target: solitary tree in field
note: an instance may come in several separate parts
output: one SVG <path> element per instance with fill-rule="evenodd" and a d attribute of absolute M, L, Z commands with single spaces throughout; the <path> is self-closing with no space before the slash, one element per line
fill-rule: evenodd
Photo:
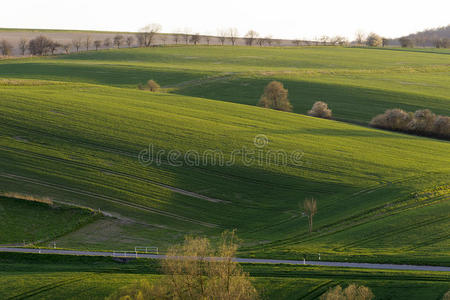
<path fill-rule="evenodd" d="M 25 53 L 28 47 L 28 41 L 25 39 L 21 39 L 19 42 L 19 49 L 21 50 L 21 54 L 24 55 L 25 55 Z"/>
<path fill-rule="evenodd" d="M 114 45 L 118 48 L 120 48 L 120 47 L 122 44 L 124 39 L 123 35 L 116 35 L 113 40 Z"/>
<path fill-rule="evenodd" d="M 102 41 L 100 40 L 95 40 L 94 43 L 95 49 L 97 52 L 98 48 L 100 48 L 102 44 Z"/>
<path fill-rule="evenodd" d="M 73 45 L 77 52 L 79 52 L 79 48 L 81 47 L 82 42 L 81 38 L 76 38 L 78 39 L 73 39 L 72 41 L 72 45 Z"/>
<path fill-rule="evenodd" d="M 259 35 L 256 31 L 252 30 L 249 30 L 245 36 L 245 39 L 246 45 L 251 46 L 253 45 L 255 41 L 258 37 Z"/>
<path fill-rule="evenodd" d="M 310 234 L 312 232 L 313 224 L 313 218 L 317 211 L 317 203 L 315 199 L 313 198 L 308 198 L 304 200 L 303 207 L 305 215 L 307 215 L 309 223 L 309 230 Z"/>
<path fill-rule="evenodd" d="M 259 101 L 258 105 L 265 108 L 269 108 L 277 110 L 286 111 L 292 111 L 292 106 L 289 101 L 288 96 L 288 90 L 284 88 L 283 83 L 276 81 L 272 81 L 265 87 L 264 92 Z"/>

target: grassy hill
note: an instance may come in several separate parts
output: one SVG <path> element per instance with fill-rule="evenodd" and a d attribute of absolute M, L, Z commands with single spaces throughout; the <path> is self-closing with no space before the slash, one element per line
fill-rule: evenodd
<path fill-rule="evenodd" d="M 407 51 L 396 49 L 380 49 L 329 47 L 286 47 L 280 48 L 194 46 L 190 47 L 158 47 L 147 49 L 124 49 L 86 52 L 64 56 L 0 61 L 1 77 L 26 78 L 91 83 L 133 88 L 149 79 L 154 79 L 173 93 L 252 105 L 256 104 L 265 85 L 271 80 L 281 80 L 289 90 L 295 113 L 305 114 L 315 101 L 320 100 L 328 103 L 337 119 L 365 124 L 375 115 L 389 108 L 397 107 L 410 111 L 422 108 L 429 108 L 440 114 L 450 115 L 449 93 L 448 88 L 450 84 L 449 75 L 450 51 L 443 49 L 429 53 L 422 51 Z"/>
<path fill-rule="evenodd" d="M 138 90 L 81 83 L 66 83 L 26 80 L 3 80 L 0 89 L 0 188 L 9 191 L 29 192 L 83 205 L 110 213 L 118 218 L 116 223 L 95 223 L 57 240 L 59 246 L 104 249 L 131 248 L 138 245 L 164 247 L 181 239 L 187 233 L 214 236 L 226 228 L 238 228 L 239 235 L 245 242 L 241 255 L 250 256 L 316 259 L 319 252 L 324 260 L 340 259 L 448 264 L 449 190 L 450 146 L 447 142 L 370 129 L 344 123 L 230 103 L 172 94 L 150 93 Z M 68 65 L 81 69 L 89 65 L 98 70 L 122 70 L 122 66 L 105 61 L 101 64 L 90 60 L 81 60 L 84 54 L 70 59 L 58 58 L 9 61 L 0 65 L 10 77 L 45 77 L 62 80 L 66 77 L 46 67 L 62 70 Z M 170 165 L 168 151 L 175 150 L 181 155 L 195 150 L 205 159 L 207 150 L 220 150 L 227 161 L 235 151 L 244 148 L 264 157 L 270 152 L 301 153 L 299 162 L 272 160 L 270 164 L 244 161 L 242 153 L 235 155 L 235 162 L 228 166 L 217 166 L 208 161 L 197 166 Z M 307 234 L 307 219 L 301 215 L 299 204 L 306 196 L 316 196 L 319 208 L 313 234 Z M 150 144 L 157 150 L 164 150 L 160 161 L 144 166 L 138 160 L 138 154 Z M 268 137 L 268 144 L 260 149 L 255 146 L 254 137 L 262 134 Z M 131 80 L 118 71 L 116 80 Z M 98 72 L 96 81 L 110 80 Z M 78 73 L 77 81 L 92 81 Z M 173 81 L 183 78 L 165 74 Z M 185 73 L 195 77 L 195 72 L 190 70 Z M 116 51 L 120 55 L 127 51 Z"/>

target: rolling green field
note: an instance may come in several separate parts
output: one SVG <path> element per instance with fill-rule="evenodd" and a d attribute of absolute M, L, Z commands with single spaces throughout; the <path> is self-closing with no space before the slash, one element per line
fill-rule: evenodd
<path fill-rule="evenodd" d="M 184 96 L 78 83 L 58 83 L 39 81 L 16 80 L 3 82 L 1 90 L 0 188 L 14 192 L 32 193 L 105 211 L 117 217 L 113 220 L 102 220 L 56 240 L 61 247 L 97 249 L 130 249 L 137 245 L 154 245 L 163 249 L 188 233 L 215 236 L 225 229 L 237 228 L 239 236 L 245 240 L 241 255 L 248 256 L 316 259 L 320 251 L 324 260 L 394 261 L 449 264 L 448 202 L 450 159 L 448 142 L 381 131 L 344 123 L 229 103 Z M 237 155 L 232 165 L 220 166 L 210 163 L 204 151 L 220 149 L 227 162 L 234 150 L 245 148 L 265 158 L 270 152 L 301 153 L 300 164 L 272 159 L 270 164 L 256 161 L 246 166 L 242 153 Z M 319 202 L 314 234 L 308 235 L 306 218 L 301 215 L 299 204 L 307 196 L 315 196 Z M 182 154 L 196 150 L 204 160 L 197 166 L 174 166 L 167 163 L 169 150 L 177 150 Z M 164 150 L 160 164 L 141 165 L 137 155 L 150 144 L 157 150 Z M 254 136 L 265 134 L 270 142 L 263 149 L 254 147 Z M 186 194 L 174 188 L 196 193 L 209 198 Z"/>
<path fill-rule="evenodd" d="M 135 260 L 125 264 L 116 262 L 108 258 L 84 257 L 62 257 L 55 255 L 10 254 L 0 253 L 0 283 L 4 287 L 0 291 L 0 298 L 5 299 L 15 298 L 25 299 L 103 299 L 119 288 L 133 283 L 141 279 L 155 281 L 161 279 L 158 262 L 144 259 Z M 325 267 L 264 265 L 246 264 L 244 268 L 250 275 L 262 299 L 315 299 L 329 288 L 339 284 L 343 286 L 352 283 L 362 284 L 371 288 L 377 299 L 406 299 L 411 300 L 420 299 L 440 299 L 450 287 L 448 273 L 435 272 L 387 271 L 379 271 L 359 269 L 340 269 Z"/>
<path fill-rule="evenodd" d="M 159 47 L 148 49 L 127 49 L 86 52 L 64 56 L 0 61 L 1 77 L 26 78 L 79 82 L 134 88 L 139 84 L 153 78 L 169 91 L 179 94 L 251 105 L 256 105 L 264 86 L 271 80 L 281 80 L 290 91 L 290 99 L 294 107 L 294 112 L 305 114 L 315 101 L 321 100 L 327 102 L 332 109 L 335 119 L 359 123 L 367 123 L 374 116 L 389 108 L 398 107 L 408 111 L 424 108 L 428 108 L 437 113 L 446 115 L 450 113 L 449 95 L 450 77 L 450 53 L 447 49 L 427 51 L 423 49 L 382 49 L 327 47 L 287 47 L 279 48 L 198 46 L 188 47 Z"/>

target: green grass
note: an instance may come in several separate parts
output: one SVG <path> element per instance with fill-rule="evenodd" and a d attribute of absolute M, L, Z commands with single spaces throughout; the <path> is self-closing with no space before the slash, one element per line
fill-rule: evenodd
<path fill-rule="evenodd" d="M 215 237 L 224 229 L 238 228 L 239 236 L 245 240 L 240 256 L 295 258 L 315 258 L 320 251 L 324 260 L 354 260 L 449 264 L 448 210 L 450 158 L 446 154 L 450 149 L 448 142 L 381 131 L 343 123 L 258 108 L 183 96 L 84 84 L 47 84 L 43 82 L 0 85 L 0 166 L 1 172 L 0 188 L 12 191 L 35 193 L 113 213 L 120 219 L 90 225 L 83 230 L 61 237 L 57 242 L 61 247 L 107 249 L 130 249 L 137 245 L 153 245 L 163 249 L 189 233 Z M 239 155 L 234 165 L 225 167 L 211 165 L 174 167 L 167 164 L 143 166 L 137 160 L 138 153 L 152 143 L 155 149 L 202 152 L 208 149 L 220 149 L 228 159 L 232 151 L 244 147 L 254 151 L 253 138 L 264 133 L 270 140 L 265 150 L 304 151 L 301 166 L 275 164 L 246 166 Z M 301 216 L 298 205 L 306 196 L 315 196 L 319 203 L 319 211 L 315 218 L 315 232 L 308 236 L 306 218 Z M 174 192 L 157 184 L 164 184 L 226 201 L 216 203 Z"/>
<path fill-rule="evenodd" d="M 93 221 L 97 218 L 94 213 L 85 209 L 75 208 L 57 204 L 51 205 L 44 203 L 34 202 L 20 199 L 4 197 L 0 197 L 0 244 L 21 244 L 25 241 L 27 243 L 38 241 L 44 242 L 49 240 L 54 239 L 73 231 Z"/>
<path fill-rule="evenodd" d="M 102 299 L 122 287 L 142 279 L 155 281 L 160 279 L 159 263 L 152 260 L 140 259 L 131 261 L 125 264 L 116 262 L 109 258 L 85 257 L 65 257 L 56 255 L 10 254 L 0 253 L 0 283 L 4 288 L 0 289 L 0 298 L 5 299 L 12 297 L 50 299 Z M 351 283 L 363 284 L 371 288 L 378 299 L 440 299 L 449 288 L 449 274 L 445 272 L 434 272 L 393 271 L 354 269 L 339 269 L 328 267 L 317 267 L 305 266 L 244 264 L 244 269 L 252 275 L 252 280 L 263 299 L 315 299 L 329 288 L 339 284 L 345 286 Z"/>
<path fill-rule="evenodd" d="M 280 48 L 197 46 L 199 47 L 174 46 L 147 49 L 126 49 L 84 52 L 76 54 L 42 58 L 5 60 L 0 63 L 1 76 L 13 78 L 28 78 L 91 83 L 133 88 L 149 79 L 154 79 L 173 93 L 252 105 L 256 105 L 264 87 L 271 80 L 279 80 L 284 82 L 290 93 L 290 99 L 294 106 L 294 112 L 305 114 L 315 101 L 321 100 L 327 102 L 333 110 L 336 119 L 365 124 L 375 115 L 383 112 L 387 109 L 397 107 L 410 111 L 428 107 L 437 113 L 446 115 L 450 114 L 449 94 L 450 78 L 449 68 L 450 58 L 448 50 L 427 51 L 423 49 L 315 47 L 284 47 Z"/>

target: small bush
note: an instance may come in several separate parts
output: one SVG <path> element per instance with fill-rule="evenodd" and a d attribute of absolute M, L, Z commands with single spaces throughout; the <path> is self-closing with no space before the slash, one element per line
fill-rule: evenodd
<path fill-rule="evenodd" d="M 160 88 L 160 85 L 156 82 L 153 80 L 149 80 L 147 83 L 147 85 L 148 89 L 152 92 L 158 92 Z"/>
<path fill-rule="evenodd" d="M 385 129 L 398 130 L 404 130 L 409 127 L 409 123 L 411 122 L 413 115 L 400 109 L 389 109 L 383 114 L 377 116 L 371 120 L 370 124 L 371 126 Z"/>
<path fill-rule="evenodd" d="M 347 288 L 343 289 L 339 285 L 329 289 L 329 290 L 320 297 L 321 300 L 370 300 L 374 298 L 374 295 L 370 289 L 370 288 L 363 286 L 359 286 L 355 284 L 350 284 Z"/>
<path fill-rule="evenodd" d="M 315 117 L 330 119 L 332 116 L 332 110 L 328 108 L 328 107 L 327 103 L 320 101 L 316 101 L 318 102 L 315 102 L 311 110 L 308 111 L 308 115 Z"/>

